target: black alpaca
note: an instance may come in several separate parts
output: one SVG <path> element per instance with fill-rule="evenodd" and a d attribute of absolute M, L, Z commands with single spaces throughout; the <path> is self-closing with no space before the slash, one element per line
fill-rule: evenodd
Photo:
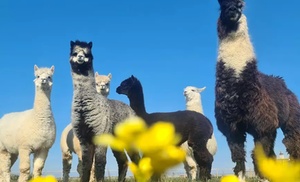
<path fill-rule="evenodd" d="M 199 166 L 200 170 L 200 180 L 206 180 L 211 178 L 211 169 L 213 160 L 213 156 L 209 152 L 206 146 L 208 141 L 211 137 L 213 132 L 213 128 L 211 123 L 206 117 L 199 113 L 192 111 L 183 111 L 160 113 L 147 113 L 145 108 L 144 101 L 143 91 L 142 86 L 139 80 L 133 76 L 131 77 L 123 81 L 120 86 L 116 90 L 118 94 L 122 94 L 126 95 L 129 99 L 130 105 L 139 117 L 144 119 L 148 125 L 152 125 L 154 123 L 158 121 L 164 121 L 171 122 L 175 127 L 177 133 L 181 134 L 182 139 L 179 145 L 186 141 L 188 141 L 189 146 L 193 148 L 195 158 Z"/>
<path fill-rule="evenodd" d="M 275 157 L 274 148 L 274 144 L 276 136 L 276 131 L 279 126 L 282 130 L 285 137 L 283 141 L 291 158 L 300 159 L 300 110 L 299 103 L 296 96 L 288 89 L 283 79 L 279 77 L 266 75 L 258 71 L 256 58 L 252 44 L 249 37 L 246 16 L 242 14 L 242 10 L 244 3 L 242 0 L 219 0 L 221 11 L 218 21 L 218 28 L 219 48 L 218 59 L 216 68 L 215 105 L 215 115 L 217 122 L 218 129 L 225 135 L 231 152 L 232 161 L 236 163 L 234 169 L 234 173 L 244 179 L 245 169 L 245 155 L 244 144 L 246 140 L 246 132 L 253 136 L 255 144 L 261 143 L 266 154 L 271 157 Z M 256 167 L 255 160 L 253 160 L 255 172 L 259 175 Z M 252 154 L 253 159 L 256 157 Z"/>

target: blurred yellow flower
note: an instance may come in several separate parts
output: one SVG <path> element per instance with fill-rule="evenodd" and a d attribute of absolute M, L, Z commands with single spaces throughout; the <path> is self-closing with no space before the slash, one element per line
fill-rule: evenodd
<path fill-rule="evenodd" d="M 46 177 L 38 176 L 40 177 L 36 177 L 30 180 L 29 182 L 57 182 L 57 179 L 53 176 L 44 176 Z"/>
<path fill-rule="evenodd" d="M 151 177 L 153 175 L 159 176 L 163 173 L 169 168 L 182 162 L 185 158 L 185 151 L 180 148 L 176 146 L 179 142 L 181 138 L 175 131 L 173 124 L 166 122 L 161 121 L 153 124 L 149 129 L 143 119 L 138 117 L 134 117 L 126 120 L 117 125 L 114 130 L 115 136 L 109 134 L 105 134 L 98 136 L 94 138 L 94 142 L 99 145 L 108 145 L 112 148 L 120 151 L 124 150 L 131 151 L 138 151 L 142 153 L 145 157 L 137 164 L 130 162 L 129 166 L 135 177 L 138 182 L 144 182 L 148 181 Z"/>
<path fill-rule="evenodd" d="M 132 162 L 129 162 L 129 167 L 133 174 L 134 174 L 135 178 L 138 182 L 144 182 L 149 181 L 153 173 L 153 169 L 151 163 L 151 159 L 148 157 L 146 157 L 141 159 L 138 165 Z"/>
<path fill-rule="evenodd" d="M 116 125 L 114 132 L 115 136 L 114 136 L 110 134 L 103 134 L 94 138 L 94 143 L 98 145 L 104 145 L 108 146 L 108 145 L 115 150 L 122 151 L 125 149 L 126 151 L 136 150 L 135 143 L 135 139 L 142 133 L 147 130 L 147 126 L 143 120 L 141 118 L 137 117 L 132 117 Z"/>
<path fill-rule="evenodd" d="M 239 180 L 237 176 L 233 175 L 225 175 L 227 176 L 223 176 L 220 181 L 221 182 L 239 182 Z"/>
<path fill-rule="evenodd" d="M 265 178 L 272 182 L 299 182 L 300 180 L 300 164 L 299 162 L 286 160 L 272 158 L 268 158 L 265 154 L 261 145 L 260 144 L 256 145 L 256 146 L 254 151 L 258 167 L 258 169 Z"/>
<path fill-rule="evenodd" d="M 159 175 L 162 174 L 168 169 L 183 162 L 186 156 L 186 154 L 184 150 L 178 147 L 171 145 L 170 145 L 163 148 L 159 151 L 155 153 L 152 153 L 148 155 L 147 156 L 151 158 L 151 163 L 153 167 L 154 173 Z"/>
<path fill-rule="evenodd" d="M 164 149 L 164 147 L 171 145 L 175 145 L 179 143 L 181 138 L 180 136 L 175 133 L 175 129 L 173 125 L 173 124 L 165 122 L 158 122 L 153 125 L 148 130 L 141 134 L 139 138 L 137 138 L 136 143 L 137 148 L 142 151 L 146 156 L 150 153 L 155 153 L 160 150 Z"/>

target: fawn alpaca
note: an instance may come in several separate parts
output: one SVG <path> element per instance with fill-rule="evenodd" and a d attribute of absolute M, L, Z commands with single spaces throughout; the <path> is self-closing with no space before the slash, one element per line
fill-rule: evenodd
<path fill-rule="evenodd" d="M 18 181 L 21 182 L 26 182 L 29 180 L 30 168 L 30 154 L 34 154 L 33 161 L 33 178 L 41 175 L 49 150 L 52 146 L 55 140 L 56 132 L 56 128 L 51 107 L 51 99 L 50 99 L 52 87 L 52 78 L 54 71 L 54 65 L 50 68 L 38 68 L 38 66 L 34 65 L 34 73 L 35 77 L 34 81 L 35 85 L 35 94 L 33 108 L 22 112 L 15 112 L 4 115 L 0 120 L 0 181 L 10 182 L 10 169 L 19 156 L 20 158 L 20 173 Z"/>

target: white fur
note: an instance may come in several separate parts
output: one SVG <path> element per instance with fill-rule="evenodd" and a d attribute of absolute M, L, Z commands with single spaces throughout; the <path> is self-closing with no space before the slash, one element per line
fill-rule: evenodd
<path fill-rule="evenodd" d="M 19 182 L 23 182 L 28 181 L 30 170 L 30 154 L 34 153 L 33 166 L 33 177 L 40 176 L 49 150 L 52 146 L 55 140 L 56 132 L 56 128 L 51 108 L 50 98 L 52 82 L 52 77 L 54 70 L 54 65 L 50 68 L 38 68 L 35 64 L 34 69 L 36 79 L 34 80 L 35 84 L 35 96 L 33 109 L 28 110 L 21 112 L 10 113 L 3 116 L 0 121 L 0 181 L 10 182 L 10 169 L 19 155 L 20 159 L 20 171 Z"/>
<path fill-rule="evenodd" d="M 75 134 L 74 134 L 72 129 L 72 125 L 70 122 L 70 124 L 66 126 L 61 135 L 60 145 L 62 153 L 63 163 L 63 182 L 65 182 L 69 181 L 69 175 L 71 167 L 72 161 L 72 153 L 75 153 L 78 157 L 78 161 L 77 170 L 80 176 L 81 176 L 82 153 L 79 141 Z M 96 88 L 96 89 L 98 93 L 107 97 L 109 95 L 110 87 L 110 83 L 112 76 L 110 72 L 107 76 L 105 75 L 99 75 L 97 71 L 95 74 Z M 94 170 L 94 165 L 93 163 L 90 178 L 90 182 L 91 182 L 95 181 Z"/>
<path fill-rule="evenodd" d="M 186 109 L 198 112 L 202 114 L 204 114 L 202 104 L 201 98 L 201 94 L 200 93 L 206 89 L 206 87 L 200 88 L 195 87 L 191 86 L 189 86 L 184 89 L 184 94 L 186 102 Z M 186 152 L 186 159 L 184 162 L 184 167 L 186 171 L 187 175 L 189 179 L 196 180 L 198 175 L 199 168 L 198 167 L 195 159 L 194 158 L 193 151 L 191 147 L 189 147 L 187 142 L 184 142 L 181 146 Z M 217 143 L 214 135 L 213 133 L 211 139 L 209 139 L 206 146 L 211 155 L 215 155 L 215 154 L 217 150 Z"/>
<path fill-rule="evenodd" d="M 228 68 L 232 68 L 234 69 L 237 76 L 243 71 L 247 63 L 251 61 L 256 57 L 254 51 L 252 44 L 248 42 L 250 42 L 250 38 L 248 32 L 247 20 L 245 15 L 244 16 L 243 14 L 239 20 L 239 29 L 231 35 L 230 34 L 219 42 L 218 61 L 222 60 Z"/>

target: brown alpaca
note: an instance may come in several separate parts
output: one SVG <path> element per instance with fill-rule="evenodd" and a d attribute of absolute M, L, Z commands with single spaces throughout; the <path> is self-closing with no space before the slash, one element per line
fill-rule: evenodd
<path fill-rule="evenodd" d="M 296 97 L 287 87 L 283 79 L 279 77 L 266 75 L 258 71 L 256 58 L 252 44 L 249 36 L 246 16 L 242 14 L 243 0 L 219 0 L 221 8 L 221 13 L 218 22 L 218 28 L 219 48 L 216 75 L 216 83 L 215 92 L 216 96 L 215 107 L 215 115 L 217 122 L 218 129 L 225 135 L 231 152 L 232 161 L 236 163 L 234 169 L 234 173 L 239 176 L 241 180 L 244 180 L 245 168 L 245 155 L 244 144 L 246 140 L 246 132 L 253 136 L 255 144 L 261 143 L 267 156 L 275 157 L 274 146 L 277 127 L 281 128 L 285 136 L 283 141 L 291 158 L 300 159 L 300 108 L 299 103 Z M 253 160 L 255 172 L 258 173 L 254 159 Z M 251 158 L 255 159 L 253 153 Z"/>

